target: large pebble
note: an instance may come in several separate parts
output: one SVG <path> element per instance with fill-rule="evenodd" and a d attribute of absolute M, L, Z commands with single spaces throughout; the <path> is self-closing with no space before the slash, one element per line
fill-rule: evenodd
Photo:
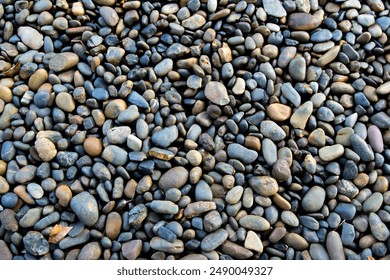
<path fill-rule="evenodd" d="M 226 239 L 227 241 L 228 236 L 228 232 L 224 229 L 221 228 L 205 236 L 201 242 L 201 249 L 204 251 L 208 252 L 214 250 L 224 243 Z"/>
<path fill-rule="evenodd" d="M 324 203 L 326 195 L 326 193 L 324 189 L 318 186 L 314 186 L 309 189 L 309 190 L 305 195 L 302 200 L 302 206 L 305 211 L 311 212 L 315 212 L 321 209 Z"/>
<path fill-rule="evenodd" d="M 184 186 L 188 179 L 189 171 L 183 167 L 179 166 L 171 169 L 164 173 L 159 180 L 158 185 L 163 191 L 166 191 L 171 188 L 175 188 L 179 189 L 183 186 Z"/>
<path fill-rule="evenodd" d="M 85 191 L 80 193 L 73 197 L 70 203 L 70 206 L 81 222 L 82 222 L 87 226 L 92 226 L 97 222 L 99 215 L 99 211 L 96 199 L 88 192 Z"/>
<path fill-rule="evenodd" d="M 46 255 L 49 251 L 49 243 L 41 233 L 37 231 L 30 231 L 23 237 L 23 241 L 24 247 L 28 253 L 34 256 L 41 256 Z"/>

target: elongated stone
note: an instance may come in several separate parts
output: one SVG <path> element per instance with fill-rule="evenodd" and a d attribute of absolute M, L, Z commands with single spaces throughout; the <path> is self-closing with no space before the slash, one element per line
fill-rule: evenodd
<path fill-rule="evenodd" d="M 77 65 L 79 61 L 79 58 L 77 54 L 69 52 L 67 52 L 63 53 L 57 54 L 52 57 L 49 62 L 49 69 L 54 71 L 57 72 L 65 71 L 70 69 Z"/>

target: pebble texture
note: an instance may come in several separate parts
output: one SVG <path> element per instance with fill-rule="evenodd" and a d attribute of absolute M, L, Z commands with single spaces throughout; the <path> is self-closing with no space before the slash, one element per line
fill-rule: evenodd
<path fill-rule="evenodd" d="M 390 259 L 390 109 L 389 105 L 390 85 L 390 7 L 388 1 L 378 0 L 357 1 L 291 0 L 234 1 L 202 0 L 170 1 L 58 0 L 22 1 L 0 0 L 0 259 L 108 260 L 167 259 L 344 260 Z"/>

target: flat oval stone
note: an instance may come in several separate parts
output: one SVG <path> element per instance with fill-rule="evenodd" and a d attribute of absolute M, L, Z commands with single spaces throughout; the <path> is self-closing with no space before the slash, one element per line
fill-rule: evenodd
<path fill-rule="evenodd" d="M 389 237 L 390 235 L 390 232 L 387 226 L 386 225 L 377 214 L 373 213 L 370 213 L 369 216 L 369 225 L 372 233 L 377 240 L 385 242 Z"/>
<path fill-rule="evenodd" d="M 178 189 L 185 185 L 188 179 L 189 172 L 186 168 L 179 166 L 172 168 L 162 175 L 158 183 L 158 185 L 164 192 L 171 188 L 176 188 Z"/>
<path fill-rule="evenodd" d="M 259 216 L 253 215 L 247 215 L 240 218 L 239 223 L 241 226 L 247 229 L 255 231 L 265 231 L 269 229 L 270 227 L 270 223 L 264 218 Z"/>
<path fill-rule="evenodd" d="M 305 195 L 302 200 L 302 206 L 304 210 L 310 212 L 314 212 L 319 211 L 322 207 L 324 203 L 326 195 L 326 193 L 324 189 L 318 186 L 314 186 L 309 189 L 309 190 Z"/>
<path fill-rule="evenodd" d="M 345 255 L 344 253 L 342 241 L 340 236 L 336 231 L 333 231 L 329 232 L 326 238 L 326 245 L 327 251 L 331 260 L 345 260 Z"/>
<path fill-rule="evenodd" d="M 154 212 L 162 214 L 177 214 L 178 210 L 179 212 L 179 208 L 177 205 L 170 201 L 158 200 L 154 200 L 150 203 L 150 207 Z"/>
<path fill-rule="evenodd" d="M 371 161 L 375 159 L 374 153 L 371 148 L 366 142 L 365 140 L 361 138 L 358 134 L 355 134 L 351 136 L 351 144 L 353 149 L 359 156 L 362 161 Z"/>
<path fill-rule="evenodd" d="M 253 252 L 252 252 L 244 247 L 241 246 L 228 240 L 227 240 L 221 245 L 222 252 L 236 259 L 240 260 L 247 259 L 253 256 Z"/>
<path fill-rule="evenodd" d="M 322 147 L 319 151 L 319 155 L 322 161 L 332 161 L 340 157 L 344 154 L 344 148 L 343 146 L 339 144 L 334 144 L 336 145 Z"/>
<path fill-rule="evenodd" d="M 374 192 L 363 204 L 363 211 L 366 213 L 374 213 L 378 211 L 381 207 L 383 202 L 383 196 L 382 194 L 378 192 Z"/>
<path fill-rule="evenodd" d="M 367 134 L 368 134 L 368 140 L 374 152 L 381 153 L 383 152 L 384 148 L 383 138 L 382 134 L 380 130 L 377 126 L 373 125 L 369 126 Z"/>
<path fill-rule="evenodd" d="M 288 27 L 294 30 L 306 31 L 315 29 L 316 28 L 321 24 L 322 20 L 319 20 L 319 18 L 311 14 L 303 13 L 293 13 L 295 14 L 291 14 L 288 18 Z"/>
<path fill-rule="evenodd" d="M 305 129 L 306 125 L 307 122 L 313 111 L 313 104 L 311 101 L 307 101 L 296 109 L 294 113 L 292 115 L 290 119 L 290 121 L 291 125 L 295 128 Z"/>
<path fill-rule="evenodd" d="M 227 240 L 228 236 L 228 232 L 224 229 L 221 228 L 217 230 L 216 231 L 209 234 L 204 237 L 201 242 L 201 249 L 204 251 L 208 252 L 214 250 L 220 246 Z"/>
<path fill-rule="evenodd" d="M 119 235 L 121 230 L 122 224 L 122 219 L 121 215 L 116 212 L 112 212 L 107 215 L 106 224 L 106 236 L 112 240 L 115 240 Z"/>
<path fill-rule="evenodd" d="M 34 50 L 39 50 L 43 45 L 44 44 L 43 39 L 43 35 L 34 28 L 27 26 L 21 26 L 20 28 L 19 26 L 17 33 L 23 43 L 30 48 Z"/>
<path fill-rule="evenodd" d="M 95 198 L 88 192 L 85 191 L 80 193 L 73 197 L 70 203 L 70 207 L 80 220 L 82 222 L 87 226 L 93 226 L 97 221 L 99 216 L 99 212 L 97 202 Z"/>
<path fill-rule="evenodd" d="M 303 237 L 296 233 L 287 233 L 284 237 L 284 239 L 283 239 L 286 244 L 292 247 L 296 250 L 302 251 L 305 250 L 309 247 L 309 244 Z"/>

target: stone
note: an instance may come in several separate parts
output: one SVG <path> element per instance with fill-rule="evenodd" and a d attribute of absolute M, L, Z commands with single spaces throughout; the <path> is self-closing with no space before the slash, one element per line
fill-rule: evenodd
<path fill-rule="evenodd" d="M 291 107 L 288 106 L 280 103 L 274 103 L 267 106 L 267 107 L 266 111 L 268 116 L 274 121 L 277 122 L 281 122 L 285 121 L 290 118 L 291 114 Z"/>
<path fill-rule="evenodd" d="M 76 107 L 75 102 L 73 98 L 69 93 L 65 92 L 60 92 L 56 97 L 55 102 L 58 107 L 59 108 L 64 111 L 69 113 L 73 111 L 75 108 Z"/>
<path fill-rule="evenodd" d="M 176 126 L 170 126 L 157 131 L 153 133 L 151 139 L 154 144 L 162 148 L 166 148 L 170 146 L 178 137 L 178 130 Z"/>
<path fill-rule="evenodd" d="M 277 181 L 282 182 L 287 181 L 290 179 L 291 175 L 291 173 L 288 162 L 287 161 L 283 159 L 278 159 L 274 164 L 272 168 L 272 177 L 276 179 Z"/>
<path fill-rule="evenodd" d="M 9 191 L 10 187 L 5 177 L 0 176 L 0 195 L 5 194 Z"/>
<path fill-rule="evenodd" d="M 258 155 L 256 151 L 248 149 L 240 144 L 234 143 L 233 144 L 229 144 L 227 149 L 227 153 L 230 158 L 238 159 L 239 160 L 243 163 L 245 164 L 249 164 L 253 162 L 257 159 Z"/>
<path fill-rule="evenodd" d="M 102 249 L 99 243 L 100 242 L 91 242 L 87 244 L 80 250 L 77 260 L 98 260 L 100 257 L 102 253 Z"/>
<path fill-rule="evenodd" d="M 141 254 L 142 250 L 142 241 L 138 239 L 137 240 L 133 240 L 123 243 L 121 249 L 122 254 L 125 259 L 130 260 L 135 260 Z"/>
<path fill-rule="evenodd" d="M 247 259 L 253 256 L 253 252 L 252 252 L 244 247 L 241 246 L 228 240 L 227 240 L 222 244 L 221 248 L 222 252 L 236 259 L 241 260 Z"/>
<path fill-rule="evenodd" d="M 383 224 L 383 222 L 378 215 L 374 213 L 370 213 L 369 216 L 369 223 L 370 229 L 374 237 L 379 241 L 385 241 L 389 238 L 390 234 L 390 232 L 388 228 L 384 222 Z"/>
<path fill-rule="evenodd" d="M 57 151 L 56 146 L 51 141 L 46 138 L 38 138 L 35 142 L 35 148 L 38 153 L 39 158 L 46 162 L 50 161 L 56 157 Z"/>
<path fill-rule="evenodd" d="M 283 140 L 286 136 L 286 134 L 284 130 L 274 122 L 269 120 L 265 120 L 261 122 L 260 127 L 260 132 L 266 137 L 272 140 L 273 141 L 278 141 Z"/>
<path fill-rule="evenodd" d="M 2 240 L 0 240 L 0 260 L 12 260 L 13 256 L 6 242 Z"/>
<path fill-rule="evenodd" d="M 204 90 L 206 98 L 212 102 L 213 103 L 217 105 L 223 106 L 228 104 L 230 101 L 226 88 L 223 84 L 219 82 L 212 81 L 207 83 Z"/>
<path fill-rule="evenodd" d="M 328 253 L 324 247 L 320 244 L 316 244 L 314 243 L 315 244 L 311 244 L 309 249 L 310 255 L 313 260 L 328 260 L 330 259 Z"/>
<path fill-rule="evenodd" d="M 123 149 L 118 146 L 113 145 L 109 145 L 104 149 L 102 155 L 101 153 L 102 158 L 109 162 L 110 163 L 117 166 L 123 166 L 127 162 L 128 156 L 127 152 Z"/>
<path fill-rule="evenodd" d="M 259 216 L 253 215 L 247 215 L 242 217 L 241 217 L 239 221 L 239 224 L 246 229 L 256 231 L 265 231 L 269 229 L 270 227 L 270 223 L 264 218 Z"/>
<path fill-rule="evenodd" d="M 107 6 L 103 6 L 99 8 L 99 13 L 102 17 L 107 25 L 112 27 L 117 25 L 117 24 L 119 21 L 119 17 L 117 13 L 113 8 Z"/>
<path fill-rule="evenodd" d="M 179 210 L 178 206 L 172 202 L 170 201 L 158 200 L 154 200 L 150 203 L 150 207 L 154 212 L 162 214 L 176 214 Z"/>
<path fill-rule="evenodd" d="M 381 153 L 383 152 L 384 148 L 383 138 L 382 134 L 380 130 L 377 126 L 373 125 L 372 125 L 368 127 L 368 133 L 367 131 L 368 137 L 368 141 L 372 148 L 374 152 Z"/>
<path fill-rule="evenodd" d="M 81 222 L 82 222 L 87 226 L 93 226 L 97 221 L 99 217 L 99 211 L 96 199 L 88 192 L 87 191 L 83 191 L 72 198 L 71 203 L 70 201 L 70 206 L 73 211 L 77 216 Z"/>
<path fill-rule="evenodd" d="M 103 146 L 101 140 L 95 137 L 87 137 L 84 142 L 83 145 L 83 147 L 86 153 L 91 156 L 94 157 L 99 156 L 101 153 L 103 149 Z"/>
<path fill-rule="evenodd" d="M 34 28 L 27 26 L 22 26 L 18 28 L 17 33 L 23 43 L 28 47 L 34 50 L 39 50 L 43 45 L 44 44 L 43 39 L 43 35 Z"/>
<path fill-rule="evenodd" d="M 112 240 L 116 240 L 119 235 L 121 231 L 122 225 L 122 219 L 121 215 L 116 212 L 112 212 L 107 215 L 106 224 L 106 236 Z"/>
<path fill-rule="evenodd" d="M 153 237 L 150 242 L 150 247 L 155 250 L 171 254 L 179 254 L 183 252 L 184 250 L 184 245 L 182 241 L 178 239 L 177 239 L 173 242 L 172 243 L 163 239 L 159 237 Z"/>
<path fill-rule="evenodd" d="M 336 145 L 321 147 L 323 148 L 319 149 L 319 157 L 324 161 L 333 161 L 338 158 L 342 156 L 344 153 L 344 148 L 343 146 L 339 144 L 334 144 Z"/>
<path fill-rule="evenodd" d="M 306 125 L 307 122 L 313 111 L 313 103 L 310 101 L 308 101 L 303 104 L 297 109 L 295 111 L 292 115 L 290 119 L 290 121 L 291 125 L 295 128 L 305 129 Z"/>
<path fill-rule="evenodd" d="M 216 209 L 216 205 L 215 202 L 209 201 L 200 201 L 198 202 L 194 202 L 187 205 L 184 211 L 184 216 L 188 218 L 198 216 L 209 211 L 214 210 Z"/>
<path fill-rule="evenodd" d="M 326 248 L 329 255 L 330 260 L 345 260 L 345 255 L 344 253 L 342 241 L 340 236 L 338 232 L 334 231 L 330 231 L 327 235 L 326 240 Z"/>
<path fill-rule="evenodd" d="M 183 167 L 179 166 L 178 167 L 174 167 L 163 174 L 159 180 L 158 185 L 164 192 L 171 188 L 175 188 L 179 189 L 185 185 L 188 179 L 189 171 Z"/>
<path fill-rule="evenodd" d="M 304 57 L 300 56 L 298 56 L 290 61 L 288 68 L 289 73 L 292 79 L 293 79 L 299 82 L 303 82 L 305 80 L 306 76 L 306 61 Z"/>
<path fill-rule="evenodd" d="M 294 13 L 289 15 L 288 20 L 288 27 L 294 30 L 308 31 L 311 30 L 315 29 L 322 23 L 322 19 L 321 19 L 317 16 L 311 14 L 303 13 Z"/>
<path fill-rule="evenodd" d="M 358 134 L 353 134 L 350 139 L 353 150 L 357 153 L 362 161 L 371 161 L 375 159 L 374 153 L 371 148 Z"/>
<path fill-rule="evenodd" d="M 26 251 L 30 254 L 34 256 L 41 256 L 46 255 L 49 251 L 49 243 L 41 233 L 37 231 L 29 231 L 23 238 L 23 244 Z"/>
<path fill-rule="evenodd" d="M 263 245 L 263 244 L 260 238 L 254 231 L 250 230 L 247 233 L 244 244 L 244 247 L 250 250 L 252 250 L 261 254 L 262 253 L 264 248 Z"/>
<path fill-rule="evenodd" d="M 206 19 L 202 16 L 199 14 L 194 14 L 194 15 L 182 21 L 182 26 L 191 30 L 196 30 L 202 27 L 206 23 Z"/>
<path fill-rule="evenodd" d="M 296 233 L 287 233 L 284 237 L 283 239 L 285 243 L 289 246 L 293 247 L 296 250 L 302 251 L 305 250 L 309 247 L 309 244 L 303 237 Z"/>
<path fill-rule="evenodd" d="M 339 192 L 340 193 L 345 195 L 351 198 L 355 197 L 359 192 L 359 190 L 351 181 L 342 179 L 338 181 L 337 180 L 336 186 Z"/>
<path fill-rule="evenodd" d="M 65 71 L 71 69 L 76 66 L 79 62 L 79 58 L 77 54 L 70 52 L 64 52 L 59 54 L 55 54 L 49 61 L 49 69 L 54 71 L 56 72 L 60 72 Z"/>
<path fill-rule="evenodd" d="M 14 232 L 18 231 L 19 227 L 19 225 L 15 217 L 16 215 L 16 213 L 11 209 L 5 209 L 1 212 L 0 213 L 0 219 L 1 223 L 5 230 L 12 232 Z"/>
<path fill-rule="evenodd" d="M 210 233 L 203 238 L 200 245 L 202 250 L 208 252 L 214 250 L 220 246 L 227 240 L 228 236 L 228 232 L 224 229 L 220 228 L 214 232 Z"/>
<path fill-rule="evenodd" d="M 166 58 L 159 62 L 154 68 L 154 70 L 157 76 L 161 77 L 166 75 L 171 71 L 173 67 L 173 63 L 172 59 L 168 58 Z"/>
<path fill-rule="evenodd" d="M 254 176 L 250 178 L 248 182 L 251 188 L 257 193 L 263 196 L 269 197 L 277 193 L 279 187 L 277 181 L 273 178 L 269 176 Z"/>
<path fill-rule="evenodd" d="M 273 16 L 279 18 L 281 18 L 287 15 L 287 13 L 282 4 L 279 0 L 263 0 L 263 6 L 265 11 L 268 15 Z"/>
<path fill-rule="evenodd" d="M 302 200 L 302 207 L 305 211 L 310 212 L 315 212 L 319 211 L 322 207 L 324 203 L 326 195 L 326 193 L 324 189 L 318 186 L 314 186 L 309 189 L 309 190 L 305 195 Z"/>

